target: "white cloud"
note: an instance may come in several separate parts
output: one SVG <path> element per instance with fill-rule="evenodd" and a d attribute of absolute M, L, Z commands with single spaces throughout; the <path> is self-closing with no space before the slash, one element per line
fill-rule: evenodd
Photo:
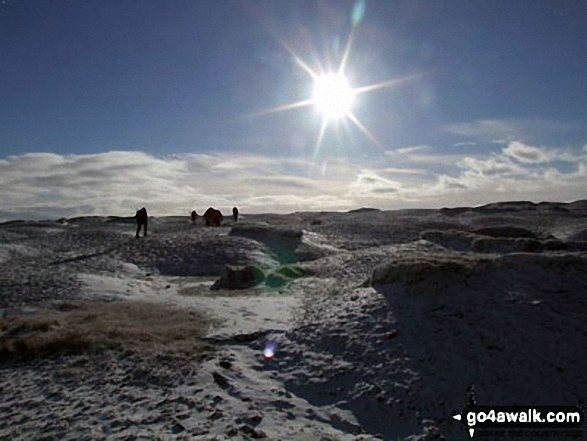
<path fill-rule="evenodd" d="M 396 194 L 400 191 L 402 186 L 399 182 L 387 179 L 380 176 L 375 171 L 369 170 L 363 170 L 357 174 L 355 180 L 349 184 L 347 196 L 352 197 L 360 197 L 385 198 Z"/>
<path fill-rule="evenodd" d="M 472 138 L 476 140 L 486 140 L 511 141 L 524 138 L 529 135 L 548 134 L 566 132 L 574 129 L 574 125 L 558 121 L 537 118 L 535 119 L 479 119 L 473 121 L 452 123 L 444 128 L 446 132 L 457 135 Z"/>
<path fill-rule="evenodd" d="M 458 163 L 459 167 L 473 173 L 480 174 L 487 176 L 494 176 L 521 175 L 526 174 L 526 170 L 522 167 L 516 164 L 510 159 L 501 155 L 492 155 L 485 159 L 481 159 L 469 157 L 465 158 Z"/>
<path fill-rule="evenodd" d="M 194 208 L 201 210 L 211 206 L 226 210 L 237 204 L 245 211 L 281 212 L 301 209 L 309 204 L 317 208 L 321 202 L 340 209 L 352 208 L 351 201 L 341 197 L 354 173 L 346 163 L 332 163 L 326 168 L 309 160 L 252 155 L 240 152 L 235 154 L 182 154 L 158 158 L 143 152 L 114 151 L 87 155 L 62 155 L 35 153 L 10 157 L 0 161 L 0 199 L 3 203 L 0 221 L 15 218 L 45 218 L 84 215 L 132 215 L 136 209 L 145 206 L 155 215 L 182 214 Z M 258 206 L 259 197 L 267 197 L 271 205 Z M 301 171 L 313 177 L 299 176 Z"/>
<path fill-rule="evenodd" d="M 457 135 L 476 138 L 480 137 L 501 138 L 510 139 L 520 135 L 518 125 L 511 121 L 482 119 L 469 122 L 459 122 L 448 125 L 445 129 L 446 132 Z"/>
<path fill-rule="evenodd" d="M 569 200 L 584 198 L 587 193 L 587 147 L 580 149 L 535 147 L 512 140 L 500 153 L 485 154 L 475 149 L 474 153 L 455 155 L 438 155 L 425 146 L 411 146 L 406 153 L 378 157 L 376 163 L 364 164 L 342 160 L 318 161 L 312 159 L 275 157 L 243 153 L 178 154 L 165 157 L 156 157 L 143 152 L 118 151 L 87 155 L 60 155 L 45 153 L 32 153 L 0 159 L 0 220 L 23 218 L 55 218 L 82 215 L 133 215 L 135 210 L 145 205 L 153 215 L 186 214 L 194 208 L 199 211 L 212 206 L 226 211 L 237 205 L 242 212 L 286 212 L 312 210 L 344 210 L 364 206 L 375 206 L 381 208 L 434 207 L 454 205 L 475 205 L 502 199 Z"/>
<path fill-rule="evenodd" d="M 471 146 L 476 146 L 477 144 L 477 142 L 457 142 L 452 145 L 456 147 Z"/>
<path fill-rule="evenodd" d="M 348 210 L 355 207 L 353 199 L 329 195 L 322 195 L 307 197 L 285 194 L 287 195 L 267 196 L 260 196 L 247 198 L 242 201 L 243 205 L 251 208 L 255 212 L 276 212 L 270 208 L 277 206 L 282 207 L 280 211 L 292 212 L 295 211 L 331 211 Z"/>
<path fill-rule="evenodd" d="M 403 168 L 389 167 L 387 168 L 381 170 L 381 171 L 388 174 L 425 174 L 429 172 L 424 169 L 420 168 L 417 169 L 415 168 Z"/>
<path fill-rule="evenodd" d="M 283 187 L 290 189 L 295 189 L 295 188 L 311 190 L 315 188 L 312 180 L 303 178 L 291 177 L 270 176 L 266 177 L 252 177 L 245 180 L 252 185 L 264 187 L 272 186 Z"/>
<path fill-rule="evenodd" d="M 376 195 L 373 189 L 382 184 L 374 177 L 373 173 L 383 173 L 385 169 L 371 171 L 371 175 L 364 173 L 354 182 L 355 193 L 377 202 L 376 196 L 390 204 L 400 202 L 405 206 L 426 207 L 476 205 L 501 200 L 568 201 L 584 198 L 587 191 L 587 160 L 584 154 L 570 149 L 539 148 L 528 146 L 517 141 L 512 141 L 498 153 L 470 155 L 452 155 L 458 168 L 454 174 L 445 173 L 436 175 L 432 182 L 403 181 L 387 186 L 396 191 Z M 563 171 L 555 167 L 556 162 L 577 162 L 576 170 Z M 362 187 L 363 191 L 357 191 L 357 187 Z"/>
<path fill-rule="evenodd" d="M 554 161 L 571 162 L 575 162 L 584 159 L 583 155 L 572 152 L 559 149 L 551 149 L 544 147 L 538 147 L 532 146 L 516 141 L 511 141 L 503 151 L 503 153 L 523 163 L 534 164 L 545 163 Z"/>
<path fill-rule="evenodd" d="M 410 154 L 416 152 L 424 151 L 430 149 L 430 146 L 422 144 L 418 145 L 416 145 L 397 148 L 398 149 L 390 150 L 386 151 L 385 153 L 392 156 L 398 154 L 405 155 Z"/>
<path fill-rule="evenodd" d="M 444 205 L 475 205 L 500 200 L 569 201 L 584 198 L 587 191 L 587 160 L 574 152 L 569 150 L 539 148 L 528 146 L 519 142 L 512 142 L 500 153 L 490 155 L 484 158 L 466 157 L 459 162 L 460 173 L 455 176 L 439 175 L 435 184 L 422 186 L 418 190 L 423 205 L 432 200 L 442 201 Z M 576 171 L 564 172 L 550 164 L 556 161 L 577 162 Z"/>
<path fill-rule="evenodd" d="M 530 146 L 520 142 L 514 141 L 509 143 L 507 147 L 502 151 L 507 155 L 511 156 L 521 162 L 528 163 L 537 163 L 550 162 L 554 157 L 553 153 L 537 147 Z"/>
<path fill-rule="evenodd" d="M 445 175 L 440 175 L 438 178 L 436 183 L 428 188 L 425 192 L 429 195 L 445 195 L 448 193 L 462 192 L 468 189 L 468 187 L 461 179 Z"/>
<path fill-rule="evenodd" d="M 466 157 L 473 155 L 479 155 L 483 153 L 479 152 L 466 152 L 455 154 L 444 154 L 435 150 L 432 146 L 421 144 L 423 145 L 417 145 L 398 148 L 394 150 L 389 150 L 385 151 L 385 154 L 391 157 L 395 164 L 401 163 L 401 165 L 407 164 L 412 165 L 416 164 L 421 165 L 424 163 L 430 163 L 430 166 L 441 164 L 448 165 L 452 165 Z M 410 167 L 403 167 L 406 169 L 410 169 Z"/>

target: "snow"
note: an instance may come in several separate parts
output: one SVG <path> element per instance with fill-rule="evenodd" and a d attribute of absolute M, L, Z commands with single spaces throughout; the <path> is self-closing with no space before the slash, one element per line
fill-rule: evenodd
<path fill-rule="evenodd" d="M 587 222 L 584 204 L 557 204 L 558 210 L 537 209 L 534 205 L 506 204 L 459 210 L 367 211 L 351 213 L 296 213 L 289 215 L 247 215 L 216 228 L 190 224 L 189 218 L 157 217 L 150 224 L 149 237 L 135 240 L 134 225 L 105 218 L 81 218 L 60 222 L 0 224 L 0 307 L 13 312 L 70 299 L 146 301 L 203 312 L 211 323 L 204 340 L 216 350 L 182 363 L 164 357 L 149 365 L 125 352 L 61 356 L 24 363 L 0 360 L 0 438 L 28 440 L 41 433 L 60 439 L 185 439 L 210 440 L 266 438 L 277 440 L 469 440 L 465 427 L 450 417 L 466 407 L 470 385 L 474 386 L 479 404 L 516 405 L 574 405 L 587 396 L 585 347 L 587 342 L 587 255 L 583 243 Z M 226 265 L 255 265 L 267 274 L 289 267 L 284 284 L 276 288 L 264 284 L 241 290 L 209 290 Z M 564 245 L 555 249 L 548 245 L 554 236 Z"/>

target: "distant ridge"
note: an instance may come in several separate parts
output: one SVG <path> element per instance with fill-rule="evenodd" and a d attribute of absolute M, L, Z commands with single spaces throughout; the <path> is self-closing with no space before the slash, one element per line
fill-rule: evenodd
<path fill-rule="evenodd" d="M 381 211 L 380 209 L 364 207 L 356 209 L 352 210 L 349 210 L 348 213 L 355 213 L 372 212 L 377 212 Z"/>
<path fill-rule="evenodd" d="M 0 223 L 0 225 L 4 225 L 5 226 L 19 224 L 23 224 L 27 221 L 21 220 L 12 220 L 8 221 Z"/>
<path fill-rule="evenodd" d="M 536 203 L 529 201 L 513 201 L 497 202 L 475 207 L 466 207 L 444 208 L 440 209 L 441 213 L 449 216 L 453 216 L 469 212 L 490 214 L 495 213 L 529 211 L 550 211 L 565 212 L 587 210 L 587 200 L 580 200 L 569 203 L 559 202 L 542 202 Z"/>
<path fill-rule="evenodd" d="M 123 224 L 135 223 L 135 218 L 130 216 L 126 217 L 116 216 L 108 216 L 106 220 L 106 222 L 111 223 L 125 223 Z"/>

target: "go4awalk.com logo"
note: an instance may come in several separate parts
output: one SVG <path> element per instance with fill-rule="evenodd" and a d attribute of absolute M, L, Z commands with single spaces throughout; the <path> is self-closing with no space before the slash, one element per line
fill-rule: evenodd
<path fill-rule="evenodd" d="M 462 413 L 451 416 L 456 420 L 461 421 L 466 427 L 472 439 L 477 430 L 492 429 L 526 429 L 526 434 L 532 433 L 529 431 L 552 431 L 561 435 L 568 430 L 579 431 L 584 422 L 584 412 L 576 406 L 479 406 L 475 404 L 469 404 Z"/>

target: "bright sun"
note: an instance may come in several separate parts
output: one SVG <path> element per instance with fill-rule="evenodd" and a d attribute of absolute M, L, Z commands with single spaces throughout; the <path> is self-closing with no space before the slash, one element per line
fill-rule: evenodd
<path fill-rule="evenodd" d="M 347 79 L 342 73 L 328 73 L 315 78 L 313 101 L 320 113 L 327 119 L 339 119 L 345 116 L 350 112 L 353 101 L 354 95 L 353 89 L 351 88 Z"/>
<path fill-rule="evenodd" d="M 356 96 L 364 93 L 394 86 L 420 76 L 419 73 L 360 87 L 352 87 L 344 73 L 349 58 L 351 45 L 355 28 L 360 19 L 354 19 L 355 13 L 353 11 L 353 27 L 347 41 L 338 70 L 325 72 L 322 68 L 314 70 L 284 41 L 279 39 L 283 47 L 290 53 L 294 60 L 313 80 L 313 96 L 302 100 L 255 112 L 250 116 L 258 116 L 310 106 L 315 106 L 322 116 L 322 123 L 319 130 L 315 148 L 315 155 L 319 150 L 328 125 L 333 125 L 337 131 L 339 127 L 338 121 L 342 121 L 347 129 L 349 121 L 353 124 L 382 151 L 386 150 L 352 112 L 352 108 Z M 364 2 L 358 1 L 357 5 L 363 5 Z"/>

